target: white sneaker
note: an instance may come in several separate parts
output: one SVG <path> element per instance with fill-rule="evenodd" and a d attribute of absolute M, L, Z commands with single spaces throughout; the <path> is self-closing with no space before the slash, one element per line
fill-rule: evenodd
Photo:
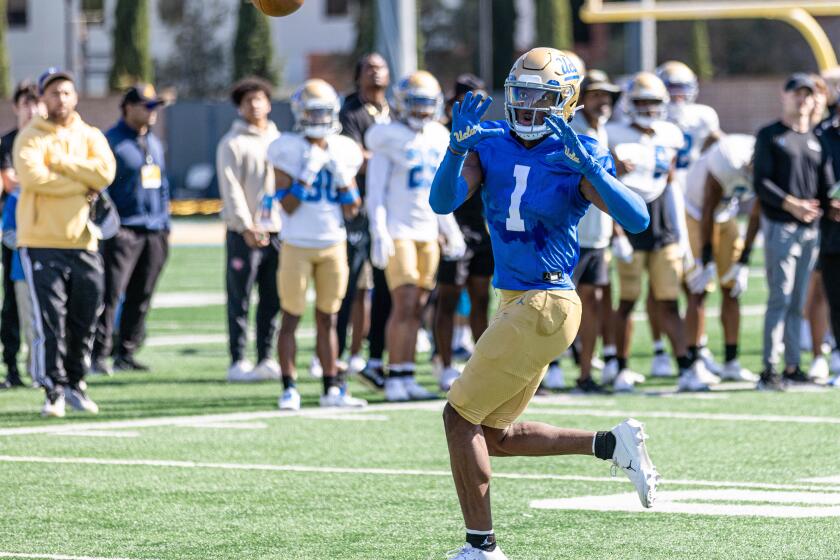
<path fill-rule="evenodd" d="M 646 449 L 645 441 L 648 437 L 644 431 L 644 425 L 631 417 L 615 427 L 611 431 L 616 439 L 616 446 L 612 460 L 615 470 L 620 469 L 630 480 L 635 486 L 642 505 L 646 508 L 652 507 L 656 497 L 657 485 L 661 478 L 651 460 Z"/>
<path fill-rule="evenodd" d="M 309 369 L 309 375 L 314 378 L 319 379 L 323 377 L 323 369 L 317 355 L 313 355 L 310 362 Z"/>
<path fill-rule="evenodd" d="M 613 382 L 613 389 L 617 392 L 630 392 L 634 391 L 635 385 L 638 383 L 642 383 L 646 380 L 644 376 L 632 370 L 625 368 L 618 373 Z"/>
<path fill-rule="evenodd" d="M 244 359 L 234 363 L 229 367 L 227 375 L 227 381 L 233 383 L 240 382 L 252 382 L 257 380 L 252 374 L 254 367 L 252 363 Z"/>
<path fill-rule="evenodd" d="M 831 373 L 840 374 L 840 350 L 834 350 L 832 353 L 831 351 L 829 368 Z"/>
<path fill-rule="evenodd" d="M 506 560 L 508 559 L 497 544 L 493 551 L 485 551 L 481 549 L 475 548 L 468 543 L 460 548 L 447 552 L 447 560 Z"/>
<path fill-rule="evenodd" d="M 605 366 L 605 362 L 600 358 L 594 355 L 591 361 L 591 365 L 592 369 L 598 370 L 602 370 Z"/>
<path fill-rule="evenodd" d="M 829 366 L 828 362 L 824 356 L 820 355 L 814 359 L 809 370 L 809 375 L 818 380 L 825 380 L 829 378 Z"/>
<path fill-rule="evenodd" d="M 421 328 L 418 331 L 415 349 L 417 353 L 422 353 L 431 352 L 432 346 L 431 337 L 429 333 L 426 329 Z"/>
<path fill-rule="evenodd" d="M 618 361 L 617 359 L 612 359 L 605 363 L 604 367 L 601 372 L 601 381 L 602 385 L 609 385 L 613 383 L 619 372 Z"/>
<path fill-rule="evenodd" d="M 714 375 L 719 377 L 723 371 L 723 366 L 715 360 L 714 356 L 708 348 L 705 346 L 699 349 L 698 356 L 703 362 L 707 370 Z"/>
<path fill-rule="evenodd" d="M 65 399 L 64 393 L 60 392 L 54 401 L 50 401 L 49 397 L 46 397 L 44 405 L 41 411 L 41 416 L 44 417 L 63 418 L 66 414 Z"/>
<path fill-rule="evenodd" d="M 691 368 L 695 370 L 696 377 L 702 382 L 709 386 L 719 384 L 721 381 L 720 377 L 709 371 L 704 360 L 698 358 Z"/>
<path fill-rule="evenodd" d="M 81 381 L 79 388 L 66 387 L 64 395 L 66 403 L 70 405 L 75 411 L 86 412 L 93 414 L 98 414 L 99 410 L 98 406 L 85 392 L 85 387 Z"/>
<path fill-rule="evenodd" d="M 252 370 L 251 375 L 260 381 L 267 380 L 280 380 L 281 376 L 280 367 L 276 360 L 268 358 L 259 362 L 256 367 Z"/>
<path fill-rule="evenodd" d="M 737 359 L 725 363 L 721 372 L 721 380 L 738 381 L 757 382 L 759 378 L 756 374 L 742 367 Z"/>
<path fill-rule="evenodd" d="M 301 405 L 301 398 L 297 388 L 291 387 L 288 389 L 284 390 L 278 400 L 278 406 L 280 410 L 287 410 L 296 411 L 300 409 Z"/>
<path fill-rule="evenodd" d="M 367 406 L 367 401 L 363 399 L 353 397 L 348 394 L 343 394 L 339 387 L 332 386 L 328 389 L 327 393 L 320 396 L 320 406 L 323 408 L 333 407 L 342 408 L 363 408 Z"/>
<path fill-rule="evenodd" d="M 447 392 L 449 391 L 454 380 L 460 376 L 460 372 L 455 368 L 450 366 L 443 369 L 440 375 L 439 382 L 439 386 L 442 391 Z"/>
<path fill-rule="evenodd" d="M 366 365 L 366 361 L 359 354 L 355 354 L 349 357 L 347 370 L 349 375 L 356 374 L 360 372 L 365 369 Z"/>
<path fill-rule="evenodd" d="M 565 382 L 563 369 L 558 365 L 549 365 L 548 370 L 541 383 L 544 388 L 551 390 L 558 390 L 565 387 Z"/>
<path fill-rule="evenodd" d="M 438 398 L 438 395 L 426 389 L 418 384 L 414 376 L 405 376 L 400 379 L 405 390 L 410 400 L 430 400 Z"/>
<path fill-rule="evenodd" d="M 683 371 L 680 376 L 678 382 L 678 391 L 685 392 L 696 392 L 709 391 L 710 389 L 708 384 L 703 381 L 698 377 L 696 364 L 693 366 Z"/>
<path fill-rule="evenodd" d="M 667 353 L 662 354 L 655 354 L 651 364 L 651 377 L 669 377 L 675 374 L 671 358 Z"/>
<path fill-rule="evenodd" d="M 386 378 L 384 387 L 385 399 L 390 402 L 403 402 L 409 400 L 409 396 L 407 391 L 400 378 L 389 377 Z"/>
<path fill-rule="evenodd" d="M 840 388 L 840 374 L 833 376 L 827 383 L 827 386 Z"/>

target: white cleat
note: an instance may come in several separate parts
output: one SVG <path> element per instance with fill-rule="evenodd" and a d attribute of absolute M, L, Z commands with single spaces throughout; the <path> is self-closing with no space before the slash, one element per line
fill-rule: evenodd
<path fill-rule="evenodd" d="M 636 372 L 626 368 L 620 371 L 613 382 L 613 388 L 615 392 L 633 392 L 636 384 L 645 382 L 645 377 L 637 372 Z"/>
<path fill-rule="evenodd" d="M 400 378 L 392 377 L 388 377 L 385 381 L 384 389 L 385 399 L 390 402 L 404 402 L 409 400 L 409 395 Z"/>
<path fill-rule="evenodd" d="M 666 353 L 661 354 L 655 354 L 651 364 L 651 377 L 672 377 L 675 373 L 674 368 L 670 356 Z"/>
<path fill-rule="evenodd" d="M 310 362 L 309 369 L 308 367 L 309 374 L 312 378 L 321 379 L 323 376 L 323 369 L 317 355 L 313 355 Z"/>
<path fill-rule="evenodd" d="M 591 361 L 591 368 L 597 370 L 601 370 L 605 367 L 605 362 L 600 358 L 594 355 Z"/>
<path fill-rule="evenodd" d="M 695 365 L 684 370 L 679 377 L 677 389 L 681 392 L 702 392 L 710 390 L 709 384 L 700 379 L 697 370 L 697 365 L 695 362 Z"/>
<path fill-rule="evenodd" d="M 840 374 L 833 376 L 827 383 L 827 386 L 831 387 L 840 388 Z"/>
<path fill-rule="evenodd" d="M 268 358 L 259 362 L 256 367 L 252 370 L 251 375 L 259 381 L 274 380 L 280 380 L 281 376 L 280 367 L 276 360 Z"/>
<path fill-rule="evenodd" d="M 363 408 L 367 406 L 367 401 L 363 399 L 353 397 L 347 394 L 343 393 L 339 387 L 330 387 L 326 394 L 321 395 L 320 400 L 320 406 L 323 408 Z"/>
<path fill-rule="evenodd" d="M 300 410 L 301 406 L 301 397 L 297 389 L 291 386 L 289 389 L 284 390 L 278 400 L 278 407 L 280 410 L 295 411 Z"/>
<path fill-rule="evenodd" d="M 413 375 L 399 378 L 408 396 L 409 400 L 428 400 L 437 399 L 438 395 L 430 391 L 418 384 L 414 376 Z"/>
<path fill-rule="evenodd" d="M 829 369 L 829 364 L 825 357 L 821 355 L 814 359 L 809 370 L 809 375 L 818 381 L 823 381 L 828 379 L 830 374 Z"/>
<path fill-rule="evenodd" d="M 468 543 L 462 547 L 453 551 L 447 552 L 447 560 L 507 560 L 507 556 L 503 553 L 498 545 L 491 551 L 485 551 L 481 549 L 472 547 L 473 546 Z"/>
<path fill-rule="evenodd" d="M 455 368 L 450 366 L 443 369 L 440 375 L 439 382 L 439 386 L 442 391 L 447 392 L 449 391 L 454 381 L 460 376 L 460 372 Z"/>
<path fill-rule="evenodd" d="M 631 417 L 615 427 L 611 431 L 616 439 L 616 446 L 612 460 L 615 470 L 621 470 L 635 486 L 642 505 L 646 508 L 652 507 L 656 497 L 657 486 L 661 478 L 651 460 L 647 451 L 645 441 L 648 437 L 644 430 L 644 425 Z"/>
<path fill-rule="evenodd" d="M 759 378 L 756 374 L 742 367 L 737 359 L 725 363 L 721 372 L 721 379 L 727 381 L 736 381 L 757 382 Z"/>
<path fill-rule="evenodd" d="M 429 333 L 426 329 L 420 328 L 418 332 L 415 349 L 417 353 L 423 353 L 430 352 L 432 348 L 432 341 L 431 337 Z"/>
<path fill-rule="evenodd" d="M 99 410 L 98 405 L 86 394 L 85 389 L 84 382 L 81 382 L 79 388 L 66 387 L 65 392 L 65 401 L 75 410 L 81 412 L 86 412 L 92 414 L 98 414 Z"/>
<path fill-rule="evenodd" d="M 714 375 L 719 377 L 722 373 L 723 367 L 720 363 L 716 362 L 712 353 L 706 346 L 700 348 L 698 352 L 698 356 L 703 362 L 707 370 Z"/>
<path fill-rule="evenodd" d="M 705 363 L 702 359 L 697 359 L 692 367 L 693 368 L 698 379 L 709 386 L 719 384 L 721 381 L 720 377 L 708 370 Z"/>
<path fill-rule="evenodd" d="M 565 388 L 565 381 L 563 369 L 558 365 L 550 365 L 544 378 L 541 383 L 544 388 L 551 390 L 557 390 Z"/>
<path fill-rule="evenodd" d="M 47 396 L 41 411 L 41 417 L 60 418 L 64 418 L 66 414 L 65 397 L 62 391 L 52 402 Z"/>
<path fill-rule="evenodd" d="M 348 374 L 352 375 L 360 372 L 365 369 L 366 365 L 366 361 L 359 354 L 355 354 L 349 357 L 347 370 Z"/>
<path fill-rule="evenodd" d="M 601 381 L 602 385 L 608 385 L 612 384 L 619 373 L 618 359 L 612 359 L 605 363 L 604 367 L 601 373 Z"/>
<path fill-rule="evenodd" d="M 232 364 L 229 368 L 227 374 L 227 381 L 233 383 L 244 383 L 253 382 L 259 380 L 252 375 L 254 367 L 252 363 L 243 359 Z"/>

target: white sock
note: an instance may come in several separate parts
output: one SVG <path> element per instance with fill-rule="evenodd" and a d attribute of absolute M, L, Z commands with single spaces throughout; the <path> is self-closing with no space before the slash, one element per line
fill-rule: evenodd
<path fill-rule="evenodd" d="M 665 346 L 664 342 L 660 339 L 659 340 L 655 340 L 653 343 L 653 348 L 655 352 L 664 351 L 665 351 Z"/>

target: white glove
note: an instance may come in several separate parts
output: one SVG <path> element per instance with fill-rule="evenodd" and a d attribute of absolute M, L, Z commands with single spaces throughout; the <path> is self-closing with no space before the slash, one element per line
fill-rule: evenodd
<path fill-rule="evenodd" d="M 721 278 L 721 284 L 723 285 L 734 281 L 732 288 L 730 290 L 730 295 L 735 298 L 738 298 L 741 294 L 745 292 L 748 286 L 749 270 L 748 266 L 741 263 L 735 263 L 730 268 Z"/>
<path fill-rule="evenodd" d="M 633 248 L 626 236 L 622 235 L 616 235 L 612 241 L 612 252 L 615 257 L 616 258 L 626 263 L 631 263 L 633 259 Z"/>
<path fill-rule="evenodd" d="M 701 294 L 705 292 L 707 286 L 714 278 L 717 272 L 715 262 L 710 262 L 704 266 L 700 260 L 696 260 L 686 274 L 686 283 L 691 293 L 696 294 Z"/>
<path fill-rule="evenodd" d="M 349 187 L 355 178 L 356 174 L 356 169 L 338 162 L 331 158 L 327 163 L 327 169 L 332 173 L 336 186 L 339 188 Z"/>
<path fill-rule="evenodd" d="M 307 185 L 312 185 L 320 172 L 329 162 L 330 158 L 326 151 L 315 145 L 310 145 L 304 156 L 304 162 L 298 178 L 301 182 Z"/>
<path fill-rule="evenodd" d="M 453 214 L 438 215 L 438 221 L 439 229 L 444 238 L 444 242 L 442 246 L 442 252 L 445 260 L 458 260 L 462 258 L 466 252 L 467 248 L 465 240 L 461 231 Z"/>
<path fill-rule="evenodd" d="M 373 235 L 371 251 L 371 262 L 374 267 L 381 269 L 385 269 L 390 259 L 395 253 L 395 249 L 393 239 L 386 233 Z"/>

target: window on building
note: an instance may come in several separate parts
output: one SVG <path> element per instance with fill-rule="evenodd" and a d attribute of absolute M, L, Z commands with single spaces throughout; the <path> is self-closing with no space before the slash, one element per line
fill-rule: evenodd
<path fill-rule="evenodd" d="M 7 0 L 7 18 L 8 26 L 12 28 L 17 27 L 25 27 L 27 24 L 27 0 Z"/>
<path fill-rule="evenodd" d="M 326 15 L 330 17 L 346 16 L 349 15 L 349 0 L 327 0 L 326 5 Z"/>
<path fill-rule="evenodd" d="M 100 25 L 104 23 L 104 0 L 81 0 L 81 10 L 84 21 L 89 25 Z"/>

